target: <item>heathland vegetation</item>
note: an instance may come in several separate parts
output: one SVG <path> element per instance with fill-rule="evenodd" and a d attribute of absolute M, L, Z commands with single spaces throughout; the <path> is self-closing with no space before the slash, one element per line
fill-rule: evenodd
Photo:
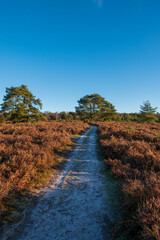
<path fill-rule="evenodd" d="M 67 112 L 56 113 L 46 112 L 44 113 L 40 112 L 42 105 L 40 99 L 36 99 L 34 95 L 28 90 L 27 86 L 23 86 L 7 88 L 1 108 L 0 119 L 0 203 L 0 222 L 17 219 L 17 212 L 21 212 L 24 208 L 20 206 L 20 200 L 29 193 L 31 189 L 45 182 L 59 162 L 60 158 L 59 153 L 67 146 L 72 144 L 71 138 L 74 134 L 78 134 L 85 130 L 90 126 L 86 123 L 92 123 L 98 126 L 99 139 L 106 164 L 110 167 L 113 174 L 120 182 L 123 194 L 123 217 L 118 230 L 121 235 L 128 229 L 128 239 L 133 239 L 158 240 L 160 237 L 160 124 L 160 114 L 156 113 L 157 108 L 153 108 L 149 101 L 145 101 L 141 107 L 139 113 L 117 113 L 115 107 L 98 94 L 87 95 L 80 99 L 76 108 L 76 112 Z"/>
<path fill-rule="evenodd" d="M 89 126 L 88 124 L 81 121 L 74 121 L 70 122 L 39 122 L 36 124 L 28 123 L 6 124 L 1 124 L 0 127 L 0 193 L 0 222 L 10 220 L 16 220 L 17 214 L 15 214 L 17 203 L 15 199 L 17 195 L 18 198 L 30 189 L 42 184 L 53 171 L 53 170 L 59 163 L 61 159 L 59 153 L 65 147 L 72 144 L 71 140 L 72 136 L 86 130 Z M 21 212 L 21 208 L 17 210 Z"/>
<path fill-rule="evenodd" d="M 111 169 L 113 174 L 121 183 L 123 194 L 123 204 L 122 208 L 123 212 L 123 218 L 120 225 L 120 232 L 128 230 L 128 239 L 143 239 L 147 240 L 156 239 L 156 240 L 160 239 L 160 124 L 142 123 L 118 123 L 120 122 L 104 123 L 100 122 L 97 123 L 102 151 L 104 155 L 106 163 Z"/>

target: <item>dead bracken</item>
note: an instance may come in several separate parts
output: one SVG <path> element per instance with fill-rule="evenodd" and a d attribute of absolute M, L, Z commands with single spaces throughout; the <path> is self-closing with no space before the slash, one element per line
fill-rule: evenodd
<path fill-rule="evenodd" d="M 90 126 L 82 121 L 62 122 L 54 122 L 39 122 L 36 124 L 29 123 L 7 124 L 0 124 L 0 195 L 0 222 L 10 220 L 11 213 L 14 213 L 13 199 L 18 197 L 20 193 L 27 191 L 32 187 L 36 186 L 40 182 L 41 182 L 46 178 L 48 173 L 58 164 L 57 152 L 63 149 L 67 145 L 71 145 L 71 138 L 73 134 L 79 134 Z"/>
<path fill-rule="evenodd" d="M 119 123 L 121 122 L 103 123 L 98 123 L 100 140 L 101 147 L 107 164 L 111 169 L 114 176 L 121 180 L 123 193 L 124 193 L 124 204 L 123 208 L 124 214 L 124 218 L 122 222 L 121 230 L 129 229 L 130 239 L 147 239 L 145 240 L 153 239 L 160 240 L 160 136 L 160 124 L 142 123 Z"/>

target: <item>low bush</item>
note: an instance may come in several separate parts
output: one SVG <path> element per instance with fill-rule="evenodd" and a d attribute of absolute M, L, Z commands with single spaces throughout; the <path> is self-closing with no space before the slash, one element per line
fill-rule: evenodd
<path fill-rule="evenodd" d="M 160 240 L 160 136 L 160 124 L 142 123 L 121 123 L 117 122 L 107 123 L 98 122 L 98 128 L 101 147 L 107 164 L 111 169 L 114 176 L 121 180 L 124 199 L 123 213 L 124 218 L 121 223 L 121 231 L 128 229 L 130 239 Z"/>
<path fill-rule="evenodd" d="M 9 207 L 6 202 L 10 202 L 10 197 L 20 192 L 26 191 L 37 184 L 40 180 L 42 178 L 57 165 L 58 160 L 57 153 L 63 149 L 67 145 L 71 145 L 71 138 L 73 134 L 78 134 L 87 129 L 89 125 L 81 121 L 74 121 L 70 122 L 40 122 L 36 124 L 29 123 L 9 124 L 0 124 L 0 193 L 0 221 L 7 220 L 8 216 L 7 212 Z"/>

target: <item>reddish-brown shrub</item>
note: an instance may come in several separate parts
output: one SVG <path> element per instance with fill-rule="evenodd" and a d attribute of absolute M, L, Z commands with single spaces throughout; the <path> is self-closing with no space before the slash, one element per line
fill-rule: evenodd
<path fill-rule="evenodd" d="M 98 128 L 101 147 L 107 164 L 111 169 L 114 176 L 120 179 L 122 184 L 122 188 L 124 195 L 124 220 L 122 221 L 126 228 L 129 228 L 130 234 L 130 239 L 147 239 L 145 240 L 153 239 L 160 240 L 160 124 L 142 123 L 122 123 L 118 122 L 106 123 L 98 122 Z"/>
<path fill-rule="evenodd" d="M 16 190 L 19 190 L 31 187 L 35 183 L 34 179 L 37 179 L 40 175 L 40 174 L 53 167 L 57 165 L 57 160 L 56 153 L 60 151 L 67 145 L 71 144 L 71 140 L 72 134 L 78 134 L 83 131 L 89 127 L 89 125 L 81 121 L 74 121 L 70 122 L 40 122 L 35 125 L 31 123 L 11 124 L 0 124 L 0 215 L 2 215 L 4 210 L 3 201 L 8 195 L 10 193 Z"/>

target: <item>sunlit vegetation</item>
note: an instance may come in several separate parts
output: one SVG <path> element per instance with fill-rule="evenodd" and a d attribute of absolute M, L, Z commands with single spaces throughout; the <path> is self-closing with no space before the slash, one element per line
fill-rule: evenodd
<path fill-rule="evenodd" d="M 120 180 L 123 194 L 123 218 L 120 224 L 119 233 L 123 235 L 127 228 L 128 239 L 160 240 L 160 124 L 160 114 L 156 112 L 158 107 L 152 107 L 149 101 L 145 101 L 140 107 L 139 113 L 117 113 L 115 107 L 98 94 L 86 95 L 79 100 L 76 108 L 76 112 L 64 112 L 56 113 L 46 112 L 44 113 L 40 112 L 42 105 L 41 100 L 33 95 L 24 84 L 19 87 L 6 88 L 6 94 L 1 105 L 0 118 L 0 223 L 18 218 L 17 211 L 21 212 L 25 207 L 25 202 L 28 201 L 31 189 L 44 185 L 60 162 L 60 157 L 59 153 L 70 145 L 73 144 L 71 140 L 72 136 L 86 130 L 90 126 L 82 121 L 93 122 L 98 125 L 99 134 L 101 147 L 104 155 L 106 164 L 110 167 L 114 176 Z"/>
<path fill-rule="evenodd" d="M 10 121 L 15 123 L 18 122 L 35 122 L 43 119 L 43 114 L 38 110 L 42 108 L 42 104 L 40 98 L 36 99 L 34 95 L 29 91 L 26 85 L 21 85 L 20 87 L 16 87 L 6 88 L 6 94 L 4 97 L 3 101 L 4 101 L 1 105 L 3 115 L 7 121 Z"/>
<path fill-rule="evenodd" d="M 90 94 L 92 95 L 87 95 L 82 98 L 78 101 L 78 107 L 76 107 L 76 111 L 79 116 L 82 120 L 97 121 L 99 120 L 100 121 L 112 120 L 114 117 L 116 113 L 116 109 L 115 108 L 111 103 L 107 101 L 102 97 L 98 94 Z"/>
<path fill-rule="evenodd" d="M 22 205 L 19 195 L 43 182 L 53 170 L 59 162 L 59 152 L 67 146 L 72 144 L 71 138 L 76 134 L 80 134 L 81 132 L 86 130 L 89 126 L 88 124 L 80 121 L 64 122 L 38 122 L 37 124 L 29 123 L 5 124 L 0 124 L 0 194 L 0 222 L 11 220 L 11 213 L 15 211 L 15 204 Z M 18 201 L 15 203 L 17 197 Z"/>
<path fill-rule="evenodd" d="M 49 121 L 55 120 L 58 121 L 64 121 L 80 120 L 88 122 L 93 121 L 123 121 L 127 122 L 131 121 L 138 122 L 150 122 L 154 123 L 156 122 L 160 122 L 160 115 L 157 111 L 157 107 L 152 107 L 150 102 L 148 100 L 143 102 L 143 105 L 140 105 L 140 109 L 139 113 L 118 113 L 113 104 L 105 100 L 105 98 L 96 93 L 84 96 L 77 101 L 79 106 L 75 107 L 76 112 L 56 112 L 54 113 L 47 111 L 43 113 L 40 111 L 42 108 L 42 103 L 40 99 L 35 97 L 29 90 L 26 85 L 20 85 L 22 86 L 6 88 L 6 94 L 3 99 L 3 103 L 1 104 L 0 117 L 0 123 L 9 122 L 15 123 L 20 122 L 28 122 Z"/>
<path fill-rule="evenodd" d="M 98 122 L 98 128 L 101 147 L 105 158 L 106 164 L 111 168 L 113 175 L 122 182 L 123 199 L 124 203 L 122 207 L 123 213 L 123 218 L 120 224 L 120 229 L 121 235 L 124 231 L 128 230 L 129 239 L 142 239 L 149 240 L 153 239 L 160 240 L 160 124 L 142 123 L 135 123 L 131 122 L 127 123 L 114 122 L 110 123 L 106 123 Z"/>

